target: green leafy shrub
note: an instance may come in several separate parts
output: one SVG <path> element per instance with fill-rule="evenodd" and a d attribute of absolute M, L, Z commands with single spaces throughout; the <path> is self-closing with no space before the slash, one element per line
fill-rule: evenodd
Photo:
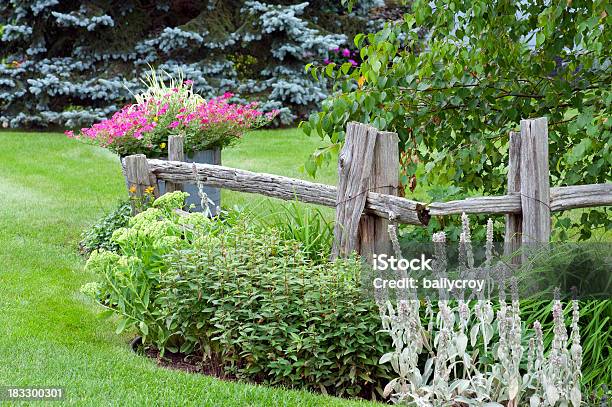
<path fill-rule="evenodd" d="M 92 295 L 111 313 L 119 316 L 118 332 L 134 327 L 143 337 L 144 343 L 166 351 L 201 354 L 205 359 L 214 355 L 227 372 L 243 379 L 294 387 L 303 387 L 339 395 L 372 397 L 388 377 L 388 367 L 378 365 L 378 358 L 390 344 L 378 331 L 379 317 L 374 300 L 366 297 L 361 289 L 361 262 L 357 259 L 314 263 L 298 241 L 284 238 L 283 232 L 273 228 L 263 229 L 239 214 L 212 219 L 196 214 L 181 216 L 172 210 L 181 206 L 184 195 L 168 194 L 154 202 L 153 207 L 132 218 L 127 227 L 117 230 L 111 240 L 120 247 L 118 254 L 102 250 L 93 252 L 86 267 L 100 276 L 99 284 L 87 284 L 82 290 Z"/>
<path fill-rule="evenodd" d="M 95 250 L 117 251 L 118 247 L 111 239 L 113 232 L 118 229 L 127 226 L 131 215 L 131 209 L 129 201 L 123 201 L 119 203 L 115 209 L 103 217 L 82 234 L 82 239 L 79 244 L 81 252 L 85 254 L 89 254 Z"/>
<path fill-rule="evenodd" d="M 218 363 L 229 374 L 242 379 L 292 387 L 302 387 L 339 395 L 370 397 L 381 392 L 382 385 L 391 379 L 389 366 L 378 365 L 378 359 L 392 348 L 389 337 L 380 332 L 380 314 L 373 298 L 366 296 L 361 262 L 356 258 L 332 262 L 321 259 L 314 261 L 300 240 L 286 238 L 284 231 L 271 225 L 253 224 L 251 213 L 231 211 L 212 220 L 199 213 L 182 216 L 174 211 L 183 205 L 185 193 L 171 193 L 158 198 L 149 209 L 130 219 L 127 226 L 114 232 L 111 241 L 118 249 L 116 253 L 104 250 L 93 251 L 86 268 L 99 274 L 99 282 L 88 284 L 82 288 L 107 309 L 107 314 L 119 316 L 118 332 L 133 328 L 143 337 L 145 345 L 153 345 L 163 351 L 200 355 L 206 363 Z M 609 343 L 610 301 L 580 302 L 580 328 L 583 350 L 583 382 L 589 395 L 603 381 L 609 380 Z M 542 326 L 544 347 L 549 348 L 554 333 L 550 301 L 526 301 L 521 301 L 521 317 L 527 327 L 539 320 Z M 571 321 L 570 308 L 565 310 L 565 321 Z"/>
<path fill-rule="evenodd" d="M 346 124 L 352 120 L 370 123 L 379 129 L 397 132 L 401 141 L 400 147 L 411 159 L 404 169 L 407 177 L 415 177 L 413 185 L 460 187 L 469 195 L 492 195 L 505 193 L 508 156 L 507 139 L 509 132 L 517 130 L 521 119 L 547 117 L 548 124 L 551 181 L 553 186 L 607 182 L 612 178 L 611 119 L 611 75 L 609 50 L 612 46 L 609 1 L 473 1 L 415 0 L 402 20 L 391 22 L 375 34 L 359 34 L 354 40 L 363 61 L 357 68 L 349 64 L 311 65 L 313 76 L 327 76 L 336 79 L 338 92 L 323 103 L 322 111 L 311 115 L 303 127 L 307 134 L 316 134 L 330 142 L 327 152 L 318 149 L 305 168 L 313 173 L 344 141 Z M 587 210 L 579 222 L 563 213 L 556 224 L 558 228 L 578 228 L 582 239 L 588 239 L 592 228 L 612 228 L 611 216 L 605 208 Z"/>

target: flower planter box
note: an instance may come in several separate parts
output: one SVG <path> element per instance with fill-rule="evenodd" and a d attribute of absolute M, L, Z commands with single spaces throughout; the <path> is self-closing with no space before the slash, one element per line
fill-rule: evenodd
<path fill-rule="evenodd" d="M 193 163 L 197 163 L 217 165 L 221 165 L 221 148 L 216 148 L 211 150 L 197 151 L 190 155 L 185 154 L 184 162 Z M 196 207 L 190 210 L 193 211 L 202 212 L 201 200 L 198 194 L 198 189 L 196 184 L 187 184 L 183 184 L 183 191 L 189 193 L 189 196 L 186 200 L 186 205 L 188 209 L 192 204 Z M 203 189 L 209 199 L 215 204 L 209 204 L 210 211 L 213 216 L 217 214 L 217 208 L 220 207 L 220 188 L 205 186 Z M 158 189 L 161 196 L 166 192 L 166 186 L 164 181 L 158 181 Z"/>
<path fill-rule="evenodd" d="M 221 148 L 209 149 L 211 150 L 197 151 L 190 155 L 185 154 L 184 162 L 221 165 Z M 193 211 L 202 212 L 201 200 L 198 194 L 197 184 L 190 184 L 186 183 L 182 185 L 183 191 L 189 193 L 189 196 L 186 200 L 187 209 Z M 220 188 L 205 186 L 203 189 L 213 204 L 208 203 L 212 216 L 216 215 L 221 203 Z M 160 196 L 166 193 L 166 183 L 160 180 L 157 187 Z M 122 158 L 121 160 L 124 178 L 126 176 L 125 171 L 125 166 Z M 167 157 L 154 157 L 163 160 L 167 160 Z M 127 185 L 127 177 L 126 179 L 126 185 L 129 190 L 130 185 Z M 190 209 L 191 205 L 194 205 L 193 209 Z"/>

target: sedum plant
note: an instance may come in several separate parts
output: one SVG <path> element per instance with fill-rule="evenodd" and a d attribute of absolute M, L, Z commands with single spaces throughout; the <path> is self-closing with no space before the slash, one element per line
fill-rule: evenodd
<path fill-rule="evenodd" d="M 582 358 L 579 328 L 579 307 L 577 299 L 572 302 L 573 311 L 569 338 L 564 320 L 561 301 L 556 297 L 553 306 L 554 334 L 550 352 L 545 356 L 541 324 L 537 320 L 533 326 L 534 334 L 530 339 L 527 353 L 522 342 L 526 335 L 521 318 L 516 280 L 512 279 L 510 304 L 506 302 L 506 288 L 501 284 L 499 288 L 499 306 L 495 315 L 491 301 L 481 297 L 473 301 L 465 301 L 461 292 L 454 301 L 441 295 L 435 313 L 429 298 L 425 302 L 425 326 L 421 318 L 421 302 L 417 300 L 414 291 L 399 295 L 395 305 L 389 300 L 379 302 L 383 331 L 390 335 L 394 350 L 383 355 L 379 363 L 390 363 L 397 376 L 386 385 L 383 394 L 394 402 L 415 406 L 454 406 L 458 405 L 481 406 L 579 406 L 582 398 L 580 385 Z M 460 238 L 459 267 L 461 276 L 499 272 L 499 265 L 494 265 L 492 255 L 492 221 L 487 226 L 486 260 L 480 270 L 475 267 L 468 219 L 465 213 L 462 217 L 462 232 Z M 435 245 L 434 274 L 443 275 L 446 270 L 445 236 L 443 232 L 432 236 Z M 390 225 L 391 241 L 396 240 L 395 227 Z M 397 257 L 401 256 L 399 245 L 395 245 Z"/>

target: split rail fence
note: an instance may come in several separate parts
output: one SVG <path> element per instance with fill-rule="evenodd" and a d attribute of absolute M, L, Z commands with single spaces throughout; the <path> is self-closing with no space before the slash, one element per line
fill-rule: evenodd
<path fill-rule="evenodd" d="M 506 195 L 477 197 L 447 202 L 422 203 L 398 196 L 399 178 L 399 163 L 398 138 L 396 133 L 380 131 L 368 125 L 352 122 L 347 127 L 345 142 L 338 159 L 338 187 L 270 174 L 254 172 L 218 165 L 182 163 L 182 138 L 172 136 L 169 141 L 169 160 L 148 159 L 143 155 L 132 155 L 124 159 L 126 175 L 132 196 L 142 196 L 146 188 L 157 186 L 157 182 L 167 182 L 168 191 L 180 189 L 181 184 L 199 182 L 209 186 L 332 207 L 336 208 L 333 257 L 344 256 L 356 251 L 369 260 L 373 253 L 390 253 L 390 241 L 388 234 L 389 221 L 413 225 L 426 226 L 432 216 L 460 214 L 477 214 L 506 215 L 505 247 L 511 254 L 525 244 L 549 242 L 551 233 L 551 213 L 569 209 L 612 205 L 612 183 L 581 185 L 551 188 L 549 182 L 548 133 L 547 118 L 521 120 L 520 132 L 510 133 L 507 190 Z"/>

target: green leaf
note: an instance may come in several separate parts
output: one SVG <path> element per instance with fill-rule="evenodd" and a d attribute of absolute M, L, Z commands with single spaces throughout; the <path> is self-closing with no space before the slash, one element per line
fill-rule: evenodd
<path fill-rule="evenodd" d="M 539 47 L 545 42 L 546 37 L 544 33 L 545 32 L 539 31 L 536 35 L 536 46 Z"/>
<path fill-rule="evenodd" d="M 148 326 L 147 325 L 144 321 L 140 321 L 139 326 L 140 331 L 141 331 L 144 337 L 148 336 L 149 330 Z"/>
<path fill-rule="evenodd" d="M 568 161 L 571 164 L 573 164 L 582 159 L 583 159 L 590 150 L 592 145 L 592 140 L 588 138 L 584 138 L 580 143 L 573 147 L 569 154 Z"/>
<path fill-rule="evenodd" d="M 116 332 L 117 335 L 121 334 L 125 329 L 128 321 L 126 318 L 121 318 L 115 332 Z"/>

